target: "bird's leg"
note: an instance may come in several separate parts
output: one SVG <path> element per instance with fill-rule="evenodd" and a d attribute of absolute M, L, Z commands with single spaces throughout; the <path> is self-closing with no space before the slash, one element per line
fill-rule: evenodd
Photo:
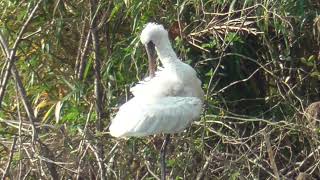
<path fill-rule="evenodd" d="M 165 160 L 167 145 L 169 144 L 170 140 L 170 134 L 167 134 L 161 148 L 160 153 L 161 169 L 161 180 L 165 180 L 166 178 L 166 164 Z"/>

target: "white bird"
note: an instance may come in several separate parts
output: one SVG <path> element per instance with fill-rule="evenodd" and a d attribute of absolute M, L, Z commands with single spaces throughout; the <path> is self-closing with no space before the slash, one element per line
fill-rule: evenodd
<path fill-rule="evenodd" d="M 148 55 L 150 76 L 139 83 L 130 89 L 134 97 L 130 100 L 121 106 L 117 114 L 113 120 L 109 129 L 112 136 L 119 137 L 144 136 L 163 133 L 168 134 L 180 132 L 184 130 L 190 123 L 200 117 L 204 93 L 201 87 L 201 81 L 197 78 L 196 71 L 190 66 L 182 62 L 177 56 L 172 47 L 168 36 L 168 32 L 161 25 L 154 23 L 148 23 L 143 30 L 140 36 L 141 43 L 145 45 Z M 163 67 L 155 72 L 156 53 L 158 55 Z M 167 135 L 167 141 L 170 138 Z"/>
<path fill-rule="evenodd" d="M 154 52 L 153 45 L 163 66 L 160 70 L 155 73 L 155 77 L 151 78 L 147 78 L 130 89 L 134 97 L 125 104 L 121 106 L 109 129 L 112 136 L 118 137 L 141 136 L 163 133 L 175 133 L 183 130 L 194 120 L 200 117 L 202 102 L 204 93 L 201 87 L 201 82 L 197 77 L 196 72 L 192 67 L 178 59 L 172 48 L 169 40 L 168 33 L 162 26 L 154 23 L 148 23 L 142 32 L 140 38 L 142 43 L 147 46 L 147 51 L 152 57 Z"/>

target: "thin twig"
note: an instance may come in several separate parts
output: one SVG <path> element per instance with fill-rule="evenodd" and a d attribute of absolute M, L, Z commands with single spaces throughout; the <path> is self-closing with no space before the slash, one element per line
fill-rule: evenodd
<path fill-rule="evenodd" d="M 34 146 L 35 142 L 38 142 L 40 145 L 40 153 L 45 153 L 43 154 L 47 157 L 51 157 L 51 153 L 45 144 L 41 143 L 41 142 L 38 138 L 38 134 L 35 124 L 36 119 L 34 115 L 34 112 L 30 103 L 28 99 L 27 98 L 26 91 L 24 87 L 20 77 L 16 68 L 14 64 L 12 66 L 11 72 L 15 81 L 17 85 L 17 91 L 18 91 L 23 104 L 28 116 L 29 120 L 31 124 L 32 130 L 32 145 L 34 153 L 36 151 Z M 57 179 L 58 178 L 58 174 L 55 167 L 52 163 L 45 161 L 45 163 L 47 166 L 51 176 L 53 179 Z"/>
<path fill-rule="evenodd" d="M 17 83 L 15 83 L 15 89 L 16 97 L 17 111 L 19 122 L 18 134 L 19 140 L 19 156 L 23 157 L 22 156 L 22 148 L 23 144 L 22 137 L 21 131 L 22 133 L 22 119 L 20 109 L 19 97 L 18 92 Z M 18 179 L 21 179 L 22 171 L 22 159 L 20 159 L 19 162 L 19 174 Z"/>
<path fill-rule="evenodd" d="M 87 33 L 86 39 L 84 45 L 84 46 L 81 52 L 80 60 L 80 64 L 78 65 L 78 69 L 76 69 L 77 73 L 77 76 L 79 80 L 82 80 L 83 78 L 86 62 L 87 61 L 86 59 L 89 46 L 89 44 L 91 40 L 91 30 L 89 29 Z"/>
<path fill-rule="evenodd" d="M 8 174 L 10 167 L 10 166 L 12 162 L 14 151 L 15 146 L 16 144 L 17 138 L 18 137 L 14 136 L 13 141 L 10 152 L 10 155 L 8 160 L 7 165 L 3 174 L 2 179 L 2 180 L 6 180 L 5 179 Z"/>
<path fill-rule="evenodd" d="M 93 106 L 93 104 L 91 104 L 87 117 L 85 126 L 84 127 L 82 136 L 83 140 L 80 141 L 79 146 L 79 156 L 82 151 L 83 147 L 83 146 L 87 140 L 86 141 L 87 133 L 87 129 L 89 121 L 91 117 Z M 84 151 L 80 157 L 78 161 L 77 174 L 76 179 L 79 179 L 80 177 L 81 165 L 82 161 L 86 154 L 89 147 L 88 146 L 87 144 L 86 147 Z"/>
<path fill-rule="evenodd" d="M 299 165 L 295 168 L 291 170 L 293 171 L 289 171 L 285 176 L 291 176 L 298 171 L 300 171 L 300 170 L 308 161 L 311 157 L 314 157 L 314 154 L 320 151 L 320 146 L 318 146 L 315 150 L 310 153 L 303 161 L 295 163 L 295 165 Z"/>
<path fill-rule="evenodd" d="M 199 173 L 197 175 L 196 180 L 199 180 L 203 179 L 204 175 L 207 170 L 209 166 L 211 161 L 212 161 L 213 157 L 213 154 L 210 154 L 203 166 Z"/>
<path fill-rule="evenodd" d="M 155 178 L 158 180 L 160 180 L 160 179 L 150 168 L 150 166 L 146 160 L 145 163 L 145 164 L 149 173 Z"/>
<path fill-rule="evenodd" d="M 28 116 L 30 122 L 32 127 L 32 142 L 34 143 L 38 136 L 37 130 L 34 123 L 36 120 L 35 115 L 34 117 L 34 112 L 29 101 L 28 102 L 26 91 L 24 87 L 23 88 L 23 84 L 16 68 L 14 64 L 12 66 L 11 72 L 15 81 L 16 81 L 17 86 L 19 94 L 23 104 Z"/>
<path fill-rule="evenodd" d="M 166 134 L 168 135 L 165 135 L 165 141 L 164 139 L 163 144 L 160 151 L 160 155 L 161 169 L 161 180 L 165 180 L 166 178 L 166 159 L 165 161 L 166 155 L 167 145 L 169 144 L 170 140 L 170 134 Z"/>
<path fill-rule="evenodd" d="M 34 15 L 39 6 L 42 1 L 43 0 L 39 0 L 36 4 L 19 32 L 19 33 L 15 41 L 11 50 L 12 51 L 9 50 L 8 43 L 7 43 L 2 35 L 0 36 L 1 46 L 5 50 L 7 58 L 7 64 L 6 69 L 2 75 L 3 78 L 0 83 L 0 107 L 1 109 L 2 102 L 5 92 L 6 87 L 10 74 L 12 66 L 16 58 L 16 54 L 17 48 L 19 44 L 26 29 Z"/>
<path fill-rule="evenodd" d="M 83 160 L 87 153 L 89 147 L 87 144 L 86 147 L 83 153 L 79 159 L 77 171 L 77 174 L 76 179 L 79 180 L 81 176 L 80 177 L 81 173 L 80 170 L 81 172 L 81 164 Z"/>
<path fill-rule="evenodd" d="M 105 178 L 105 174 L 102 174 L 102 172 L 104 168 L 103 158 L 102 160 L 100 157 L 99 152 L 98 152 L 96 147 L 93 146 L 89 143 L 87 143 L 87 144 L 94 154 L 96 158 L 97 163 L 98 163 L 100 175 L 101 175 L 101 179 L 104 178 Z"/>
<path fill-rule="evenodd" d="M 82 27 L 82 29 L 80 33 L 80 41 L 79 41 L 77 53 L 75 65 L 75 72 L 74 72 L 76 76 L 77 76 L 79 69 L 80 64 L 80 60 L 82 53 L 82 46 L 84 39 L 85 35 L 84 37 L 86 26 L 86 24 L 84 20 Z"/>
<path fill-rule="evenodd" d="M 274 153 L 271 146 L 269 134 L 268 136 L 267 132 L 264 131 L 263 133 L 266 146 L 269 158 L 271 165 L 271 169 L 272 167 L 275 176 L 277 180 L 280 180 L 279 172 L 277 166 L 275 162 L 274 155 Z"/>
<path fill-rule="evenodd" d="M 24 40 L 29 38 L 39 33 L 39 31 L 40 33 L 42 29 L 40 28 L 38 28 L 38 30 L 27 35 L 24 36 L 24 38 L 23 36 L 21 40 Z"/>
<path fill-rule="evenodd" d="M 2 50 L 3 50 L 6 57 L 9 57 L 10 53 L 9 47 L 7 42 L 4 37 L 4 36 L 0 30 L 0 43 Z"/>

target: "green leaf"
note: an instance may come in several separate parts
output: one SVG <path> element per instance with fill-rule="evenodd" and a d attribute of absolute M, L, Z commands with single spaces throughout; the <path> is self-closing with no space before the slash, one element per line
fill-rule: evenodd
<path fill-rule="evenodd" d="M 63 117 L 62 115 L 62 119 L 63 121 L 72 122 L 76 122 L 80 115 L 79 109 L 75 108 L 77 107 L 73 107 L 71 108 L 66 112 L 65 113 Z"/>
<path fill-rule="evenodd" d="M 88 75 L 88 73 L 89 73 L 93 63 L 91 62 L 93 62 L 93 58 L 88 58 L 88 61 L 86 65 L 83 77 L 83 79 L 86 79 Z"/>

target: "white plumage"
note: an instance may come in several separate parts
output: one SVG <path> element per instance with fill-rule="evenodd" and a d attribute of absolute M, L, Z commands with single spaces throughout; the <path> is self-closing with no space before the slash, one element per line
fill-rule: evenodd
<path fill-rule="evenodd" d="M 198 119 L 200 116 L 204 93 L 201 87 L 201 81 L 197 78 L 195 70 L 190 66 L 184 63 L 178 58 L 173 50 L 168 36 L 168 32 L 160 25 L 153 23 L 148 23 L 142 32 L 140 38 L 141 42 L 145 45 L 151 42 L 155 47 L 158 56 L 163 66 L 155 73 L 155 77 L 151 78 L 147 78 L 143 81 L 139 82 L 135 87 L 131 88 L 134 97 L 126 103 L 121 106 L 109 129 L 112 136 L 118 137 L 141 136 L 163 133 L 175 133 L 183 130 L 194 120 Z"/>

